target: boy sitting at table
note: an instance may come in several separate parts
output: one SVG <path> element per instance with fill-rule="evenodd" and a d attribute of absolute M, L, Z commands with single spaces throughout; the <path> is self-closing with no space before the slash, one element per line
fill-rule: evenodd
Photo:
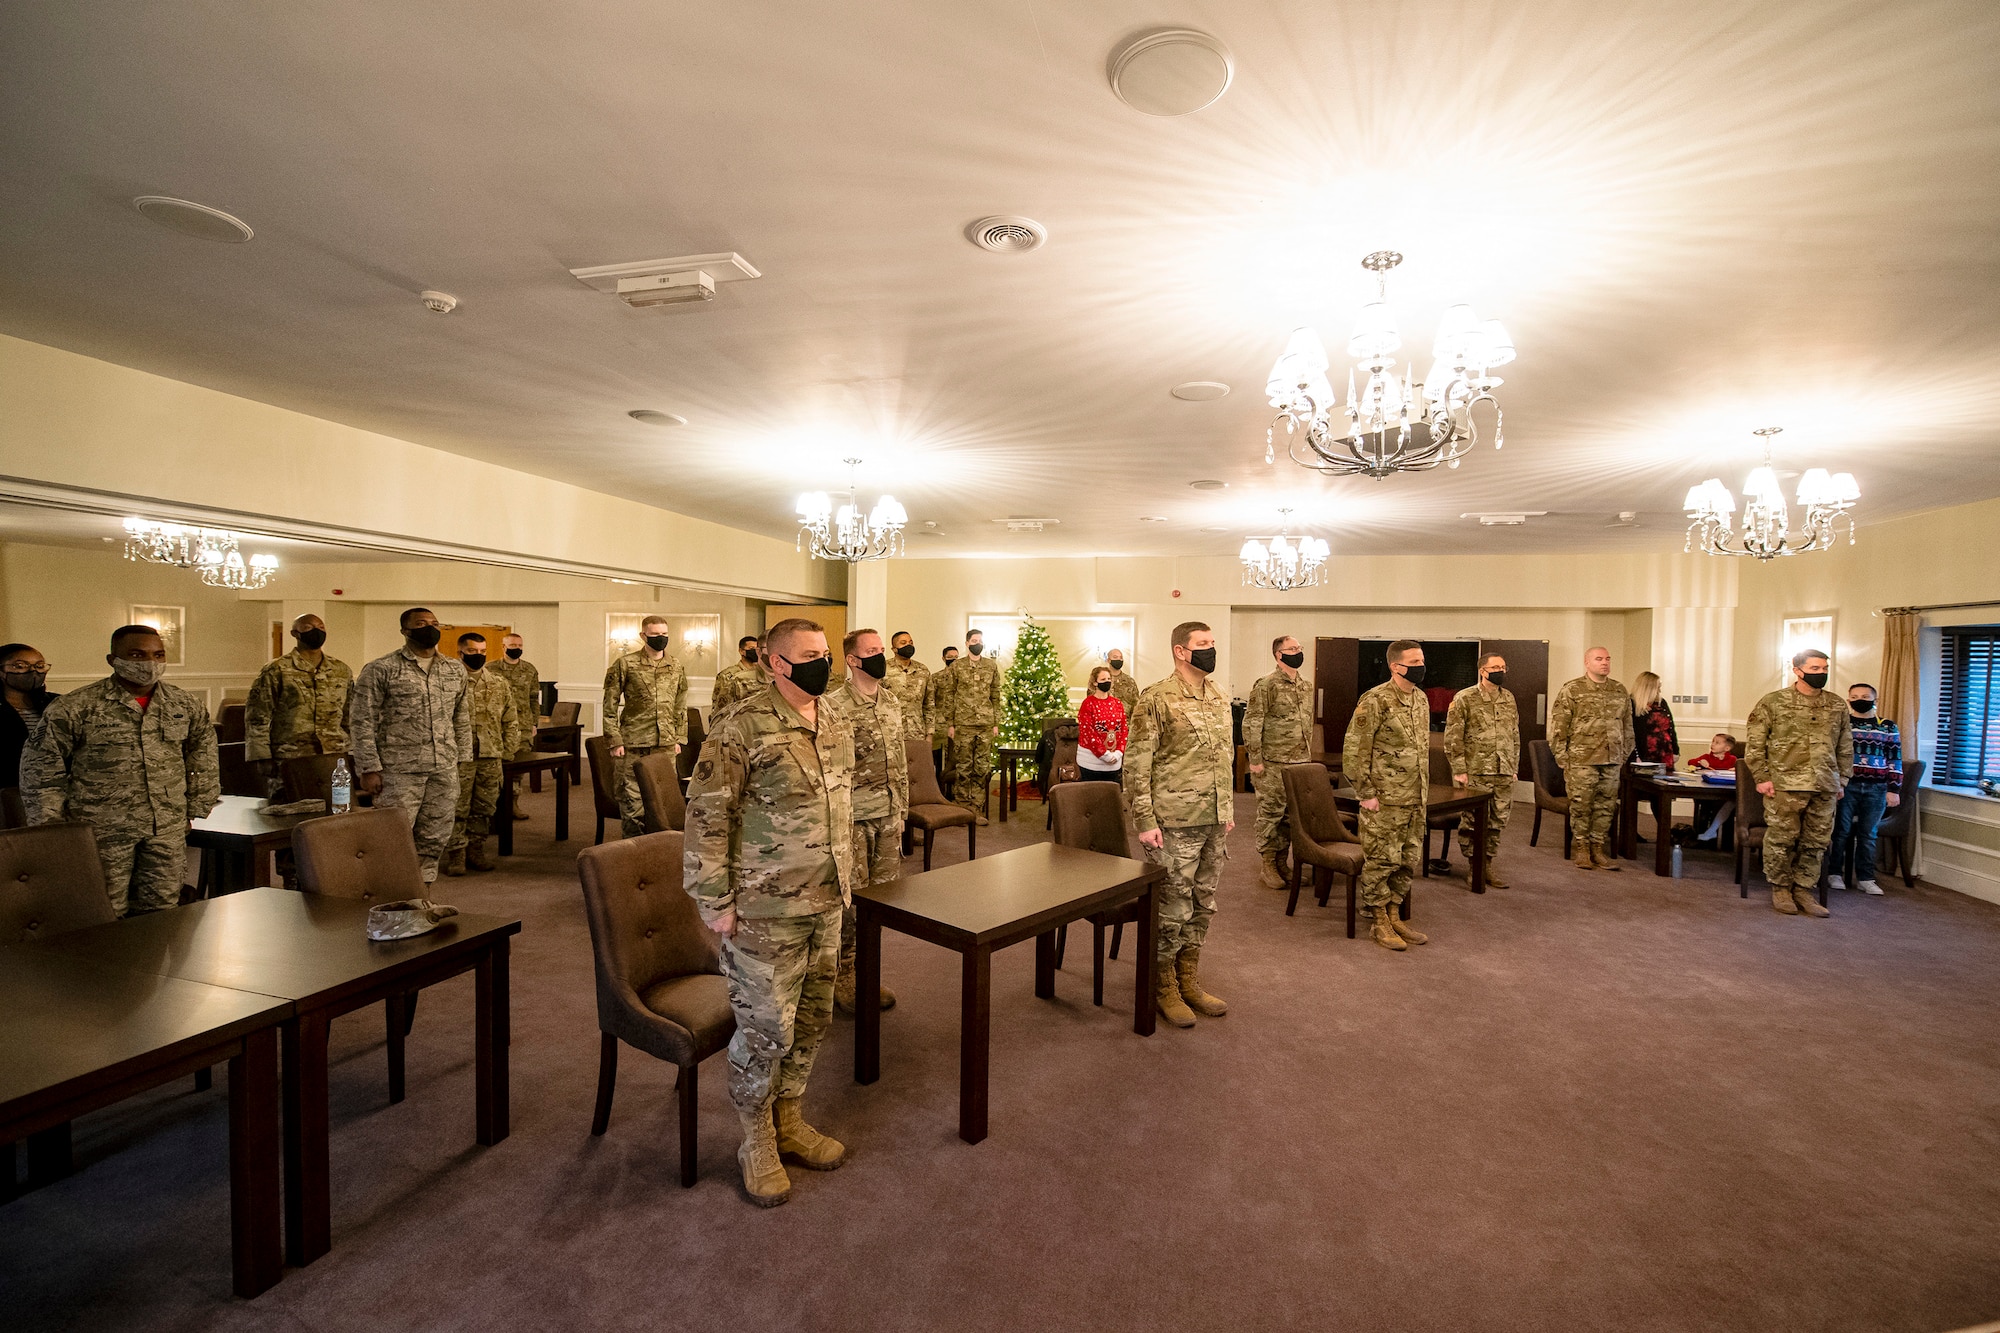
<path fill-rule="evenodd" d="M 1712 738 L 1710 752 L 1696 757 L 1688 766 L 1692 769 L 1732 773 L 1737 765 L 1737 757 L 1734 752 L 1735 738 L 1727 733 L 1718 733 Z M 1717 839 L 1723 827 L 1735 813 L 1736 802 L 1732 799 L 1720 804 L 1714 817 L 1707 830 L 1699 835 L 1698 840 L 1705 842 Z"/>

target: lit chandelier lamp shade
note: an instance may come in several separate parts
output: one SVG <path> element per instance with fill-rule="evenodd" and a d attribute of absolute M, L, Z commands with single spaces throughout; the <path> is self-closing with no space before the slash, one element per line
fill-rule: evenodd
<path fill-rule="evenodd" d="M 908 521 L 905 508 L 890 495 L 882 495 L 864 519 L 851 478 L 860 460 L 852 458 L 844 460 L 850 468 L 850 491 L 845 503 L 835 509 L 833 500 L 822 491 L 801 494 L 795 508 L 800 521 L 798 549 L 805 550 L 809 541 L 813 558 L 858 563 L 904 553 L 904 530 Z"/>
<path fill-rule="evenodd" d="M 240 552 L 232 550 L 218 561 L 204 563 L 200 573 L 203 583 L 211 586 L 244 590 L 252 590 L 264 588 L 278 572 L 279 562 L 275 556 L 264 554 L 254 555 L 246 562 Z"/>
<path fill-rule="evenodd" d="M 236 550 L 239 537 L 233 532 L 152 521 L 129 516 L 122 524 L 127 536 L 124 546 L 125 558 L 137 562 L 155 563 L 180 568 L 196 568 L 220 563 L 226 555 Z"/>
<path fill-rule="evenodd" d="M 1329 544 L 1317 537 L 1292 538 L 1282 529 L 1279 535 L 1268 538 L 1253 537 L 1246 539 L 1239 551 L 1245 586 L 1283 591 L 1318 586 L 1330 552 Z M 1290 509 L 1282 512 L 1288 519 Z"/>
<path fill-rule="evenodd" d="M 1770 458 L 1771 440 L 1782 428 L 1766 427 L 1754 432 L 1765 442 L 1766 462 L 1751 472 L 1742 490 L 1745 498 L 1740 533 L 1732 531 L 1731 516 L 1736 508 L 1735 499 L 1719 479 L 1711 478 L 1689 490 L 1684 506 L 1691 523 L 1683 550 L 1693 550 L 1697 543 L 1704 554 L 1750 556 L 1762 561 L 1827 549 L 1833 544 L 1839 523 L 1845 522 L 1851 546 L 1856 541 L 1851 510 L 1860 497 L 1859 485 L 1850 473 L 1829 474 L 1825 468 L 1811 468 L 1803 474 L 1795 496 L 1803 512 L 1800 531 L 1792 534 L 1787 502 Z"/>

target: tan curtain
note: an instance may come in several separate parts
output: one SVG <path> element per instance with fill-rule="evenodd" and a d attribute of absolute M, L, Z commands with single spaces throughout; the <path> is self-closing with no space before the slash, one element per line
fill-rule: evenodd
<path fill-rule="evenodd" d="M 1921 702 L 1919 668 L 1919 644 L 1920 612 L 1893 610 L 1883 612 L 1885 629 L 1879 715 L 1898 723 L 1905 762 L 1918 758 L 1921 723 Z M 1920 833 L 1913 841 L 1915 849 L 1913 874 L 1922 874 L 1922 848 L 1919 813 L 1912 809 L 1912 828 Z M 1902 800 L 1915 804 L 1920 797 L 1915 787 L 1904 787 Z"/>

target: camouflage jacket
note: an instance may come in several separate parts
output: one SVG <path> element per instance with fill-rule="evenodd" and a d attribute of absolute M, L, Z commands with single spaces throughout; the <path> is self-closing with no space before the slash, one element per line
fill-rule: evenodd
<path fill-rule="evenodd" d="M 1111 696 L 1124 704 L 1129 718 L 1137 706 L 1141 696 L 1141 690 L 1132 675 L 1122 670 L 1111 672 L 1112 687 Z"/>
<path fill-rule="evenodd" d="M 1427 803 L 1429 784 L 1429 704 L 1423 689 L 1401 690 L 1393 678 L 1365 692 L 1359 700 L 1346 733 L 1343 751 L 1343 778 L 1361 800 L 1374 799 L 1387 806 L 1424 807 Z"/>
<path fill-rule="evenodd" d="M 1254 682 L 1244 716 L 1242 731 L 1247 762 L 1252 765 L 1301 763 L 1310 761 L 1314 685 L 1301 673 L 1288 679 L 1283 670 L 1276 670 Z"/>
<path fill-rule="evenodd" d="M 1520 731 L 1517 704 L 1513 695 L 1502 686 L 1490 701 L 1480 686 L 1474 685 L 1458 692 L 1448 707 L 1443 741 L 1453 776 L 1499 776 L 1519 773 Z"/>
<path fill-rule="evenodd" d="M 657 747 L 685 743 L 687 736 L 686 698 L 688 685 L 685 671 L 671 653 L 654 662 L 642 647 L 619 657 L 605 674 L 603 699 L 603 733 L 612 746 Z"/>
<path fill-rule="evenodd" d="M 1234 747 L 1231 705 L 1211 680 L 1204 680 L 1200 692 L 1189 688 L 1177 672 L 1145 689 L 1132 713 L 1123 767 L 1125 787 L 1139 832 L 1163 828 L 1184 828 L 1229 823 L 1233 818 Z"/>
<path fill-rule="evenodd" d="M 906 818 L 909 806 L 908 767 L 900 702 L 884 681 L 872 699 L 864 699 L 854 686 L 852 672 L 845 683 L 825 696 L 846 718 L 853 731 L 855 764 L 851 813 L 856 820 L 888 817 L 900 821 Z"/>
<path fill-rule="evenodd" d="M 711 715 L 732 704 L 761 691 L 769 685 L 772 676 L 761 667 L 739 661 L 722 669 L 715 678 L 711 692 Z"/>
<path fill-rule="evenodd" d="M 217 743 L 207 706 L 200 697 L 163 681 L 154 686 L 147 708 L 141 709 L 114 676 L 56 698 L 43 713 L 40 737 L 23 753 L 21 783 L 30 823 L 86 820 L 100 840 L 184 835 L 189 820 L 207 816 L 220 798 Z"/>
<path fill-rule="evenodd" d="M 953 678 L 949 699 L 950 710 L 945 720 L 949 727 L 991 728 L 999 723 L 1002 705 L 1002 679 L 998 663 L 990 658 L 967 653 L 960 656 L 946 672 Z"/>
<path fill-rule="evenodd" d="M 366 664 L 356 679 L 351 695 L 350 720 L 356 772 L 425 773 L 447 768 L 473 756 L 473 738 L 467 674 L 462 662 L 439 653 L 427 672 L 406 647 Z"/>
<path fill-rule="evenodd" d="M 1838 792 L 1852 776 L 1854 755 L 1851 721 L 1845 698 L 1824 689 L 1809 697 L 1790 687 L 1763 695 L 1750 714 L 1744 760 L 1757 782 L 1772 782 L 1779 791 Z"/>
<path fill-rule="evenodd" d="M 508 684 L 513 697 L 518 719 L 531 738 L 538 724 L 540 713 L 539 689 L 540 681 L 538 669 L 526 659 L 511 660 L 501 656 L 488 662 L 485 671 L 496 674 Z"/>
<path fill-rule="evenodd" d="M 952 692 L 957 681 L 947 665 L 929 675 L 926 690 L 926 712 L 931 730 L 932 745 L 934 749 L 942 748 L 946 743 L 952 700 Z"/>
<path fill-rule="evenodd" d="M 316 668 L 297 650 L 265 665 L 251 686 L 245 709 L 245 757 L 251 761 L 296 758 L 320 753 L 343 754 L 350 748 L 345 718 L 354 674 L 345 663 L 324 654 Z"/>
<path fill-rule="evenodd" d="M 932 674 L 928 668 L 913 659 L 906 660 L 891 654 L 888 663 L 888 671 L 883 683 L 897 697 L 906 737 L 928 737 L 932 730 L 929 705 L 929 682 Z"/>
<path fill-rule="evenodd" d="M 475 758 L 507 760 L 528 747 L 532 732 L 521 724 L 514 691 L 506 678 L 495 675 L 491 663 L 477 673 L 468 673 L 467 693 L 470 701 L 473 748 L 471 753 L 461 755 L 461 762 Z"/>
<path fill-rule="evenodd" d="M 1624 685 L 1609 677 L 1599 685 L 1586 676 L 1573 679 L 1561 687 L 1551 704 L 1547 732 L 1548 743 L 1558 764 L 1566 767 L 1572 764 L 1622 764 L 1635 748 L 1631 696 Z"/>
<path fill-rule="evenodd" d="M 715 721 L 694 768 L 686 799 L 683 883 L 708 923 L 732 909 L 746 919 L 809 915 L 849 902 L 853 878 L 851 801 L 855 754 L 852 725 L 837 708 L 818 704 L 815 729 L 772 687 L 740 703 Z"/>

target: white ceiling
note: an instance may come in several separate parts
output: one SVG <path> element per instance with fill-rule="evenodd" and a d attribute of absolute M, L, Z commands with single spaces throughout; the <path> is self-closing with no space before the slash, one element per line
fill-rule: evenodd
<path fill-rule="evenodd" d="M 1290 503 L 1341 551 L 1678 548 L 1680 496 L 1709 474 L 1736 484 L 1754 461 L 1751 427 L 1785 425 L 1778 464 L 1852 470 L 1864 486 L 1863 521 L 2000 493 L 2000 5 L 1973 3 L 1332 5 L 1325 0 L 972 5 L 906 0 L 776 7 L 625 0 L 384 5 L 338 1 L 305 5 L 10 5 L 0 23 L 0 331 L 748 528 L 788 537 L 793 493 L 842 482 L 842 455 L 862 454 L 864 497 L 886 487 L 948 536 L 912 539 L 912 553 L 1228 552 Z M 1409 256 L 1390 286 L 1410 346 L 1427 346 L 1440 307 L 1464 299 L 1508 323 L 1521 354 L 1507 372 L 1508 447 L 1433 476 L 1329 481 L 1264 456 L 1264 377 L 1291 326 L 1311 322 L 1339 344 L 1367 287 L 1356 260 L 1385 245 Z M 1108 92 L 1104 60 L 1124 35 L 1168 22 L 1206 28 L 1234 51 L 1236 84 L 1208 110 L 1175 120 L 1141 116 Z M 725 287 L 709 309 L 633 311 L 568 277 L 571 266 L 738 250 L 766 276 Z M 184 196 L 239 214 L 258 231 L 248 246 L 206 244 L 152 226 L 128 202 L 142 192 Z M 987 213 L 1025 213 L 1048 226 L 1047 249 L 1021 257 L 975 251 L 961 228 Z M 1180 403 L 1167 388 L 1194 377 L 1235 386 L 1220 403 Z M 1521 529 L 1481 529 L 1462 512 L 1553 510 Z M 1045 533 L 1011 535 L 989 521 L 1015 513 L 1061 519 Z M 624 416 L 641 406 L 685 414 L 688 427 L 664 432 Z M 432 316 L 414 294 L 432 286 L 460 297 L 458 313 Z"/>

